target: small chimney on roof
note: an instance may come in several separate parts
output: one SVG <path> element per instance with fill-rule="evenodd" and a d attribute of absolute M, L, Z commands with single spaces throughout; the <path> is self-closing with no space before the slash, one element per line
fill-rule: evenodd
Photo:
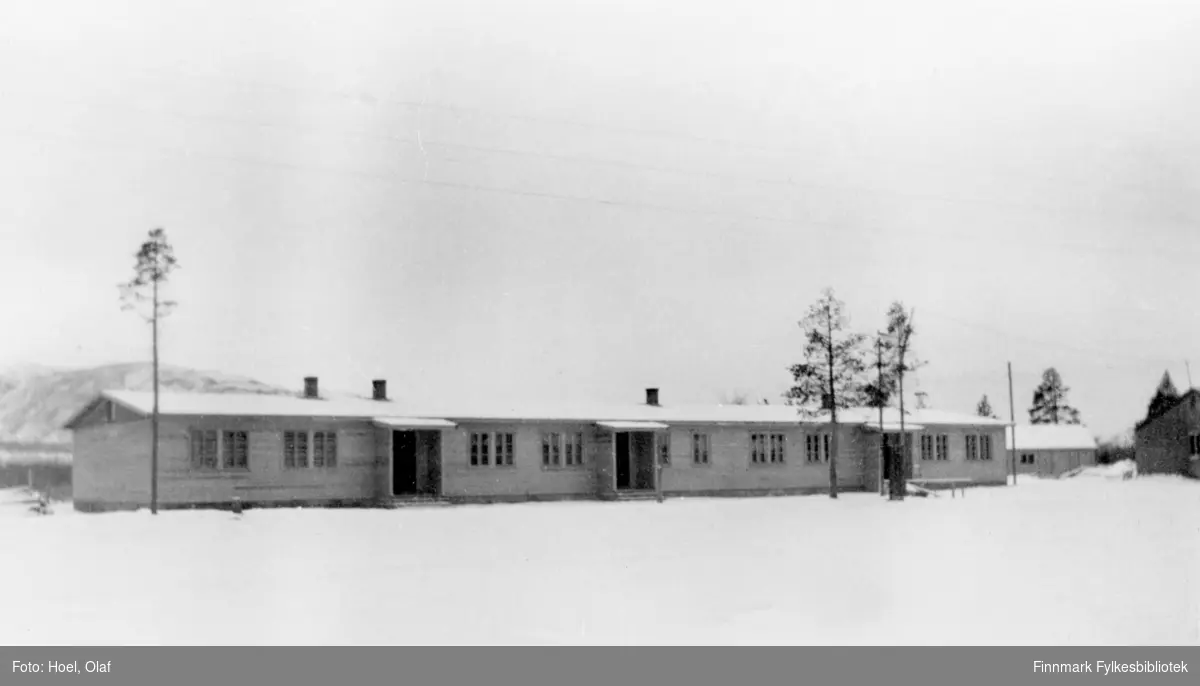
<path fill-rule="evenodd" d="M 652 406 L 659 406 L 659 389 L 655 388 L 646 388 L 646 404 Z"/>
<path fill-rule="evenodd" d="M 314 376 L 304 377 L 304 398 L 319 398 L 318 383 L 318 378 Z"/>
<path fill-rule="evenodd" d="M 373 399 L 377 401 L 382 401 L 387 400 L 386 380 L 382 379 L 372 380 L 373 390 Z"/>

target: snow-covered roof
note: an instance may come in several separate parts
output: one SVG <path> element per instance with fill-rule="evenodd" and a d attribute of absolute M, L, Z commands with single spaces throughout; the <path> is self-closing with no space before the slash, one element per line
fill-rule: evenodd
<path fill-rule="evenodd" d="M 541 408 L 497 403 L 487 407 L 419 405 L 411 402 L 389 400 L 383 401 L 358 398 L 306 398 L 288 395 L 268 395 L 253 393 L 159 393 L 159 414 L 171 416 L 258 417 L 320 417 L 369 420 L 384 424 L 390 418 L 398 421 L 437 420 L 454 421 L 487 420 L 506 421 L 623 422 L 631 426 L 663 424 L 821 424 L 829 421 L 828 414 L 811 417 L 802 415 L 796 407 L 785 405 L 557 405 Z M 905 411 L 905 429 L 919 430 L 926 425 L 1002 426 L 1006 423 L 996 419 L 934 410 Z M 154 405 L 154 394 L 142 391 L 104 391 L 91 403 L 106 398 L 139 414 L 149 415 Z M 878 426 L 879 410 L 871 408 L 851 408 L 838 412 L 838 421 L 845 424 Z M 900 412 L 887 407 L 884 411 L 884 428 L 888 431 L 899 430 Z M 85 413 L 84 409 L 67 423 L 68 429 Z"/>
<path fill-rule="evenodd" d="M 1039 424 L 1035 425 L 1016 425 L 1016 447 L 1013 446 L 1013 428 L 1006 429 L 1006 441 L 1007 449 L 1028 450 L 1084 450 L 1097 448 L 1097 441 L 1088 428 L 1082 425 L 1050 424 Z"/>
<path fill-rule="evenodd" d="M 1007 426 L 1010 422 L 976 415 L 951 412 L 933 409 L 914 409 L 910 410 L 906 408 L 904 415 L 905 429 L 908 430 L 908 423 L 922 426 L 931 425 Z M 850 408 L 839 411 L 839 421 L 878 426 L 880 419 L 879 408 L 867 408 Z M 887 431 L 893 424 L 898 431 L 901 417 L 898 408 L 887 407 L 883 411 L 883 422 Z M 822 417 L 828 417 L 826 412 Z"/>

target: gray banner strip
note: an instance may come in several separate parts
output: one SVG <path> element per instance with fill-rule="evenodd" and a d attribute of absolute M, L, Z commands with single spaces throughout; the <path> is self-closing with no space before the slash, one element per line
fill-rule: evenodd
<path fill-rule="evenodd" d="M 83 686 L 115 686 L 253 684 L 321 685 L 396 684 L 466 686 L 473 684 L 525 686 L 591 684 L 610 686 L 621 684 L 685 685 L 827 684 L 1016 685 L 1025 684 L 1188 685 L 1199 683 L 1200 647 L 1134 647 L 894 648 L 890 647 L 772 648 L 541 648 L 237 647 L 4 647 L 0 649 L 0 684 L 43 686 L 74 683 Z"/>

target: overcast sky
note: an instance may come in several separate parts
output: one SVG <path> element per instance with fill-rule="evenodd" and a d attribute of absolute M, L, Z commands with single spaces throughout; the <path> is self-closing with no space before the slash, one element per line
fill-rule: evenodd
<path fill-rule="evenodd" d="M 804 342 L 797 322 L 826 285 L 847 302 L 855 328 L 873 333 L 893 299 L 916 309 L 917 353 L 929 363 L 914 382 L 936 408 L 970 412 L 983 393 L 1008 418 L 1006 362 L 1014 364 L 1017 416 L 1022 419 L 1043 368 L 1059 369 L 1085 422 L 1107 436 L 1139 420 L 1164 369 L 1186 388 L 1185 359 L 1200 365 L 1200 321 L 1193 299 L 1200 248 L 1200 4 L 1140 0 L 729 2 L 696 1 L 468 1 L 74 1 L 5 4 L 0 11 L 0 332 L 0 362 L 81 365 L 149 359 L 148 330 L 135 316 L 119 311 L 115 284 L 131 276 L 132 254 L 150 227 L 165 226 L 182 265 L 171 286 L 181 304 L 164 329 L 164 362 L 233 372 L 299 388 L 303 375 L 319 375 L 326 388 L 368 392 L 371 377 L 389 378 L 392 394 L 416 399 L 641 401 L 643 387 L 660 386 L 664 402 L 712 402 L 737 390 L 777 400 Z"/>

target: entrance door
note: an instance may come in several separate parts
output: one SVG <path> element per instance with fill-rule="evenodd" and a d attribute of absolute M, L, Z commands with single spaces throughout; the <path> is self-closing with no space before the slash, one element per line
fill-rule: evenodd
<path fill-rule="evenodd" d="M 629 434 L 625 432 L 615 433 L 616 486 L 618 490 L 626 489 L 630 488 L 631 467 L 630 458 L 630 445 Z"/>
<path fill-rule="evenodd" d="M 437 431 L 420 431 L 423 448 L 425 471 L 425 478 L 423 479 L 422 490 L 425 495 L 436 497 L 441 495 L 441 434 Z"/>
<path fill-rule="evenodd" d="M 635 466 L 634 473 L 634 488 L 640 490 L 650 490 L 654 488 L 655 457 L 654 452 L 654 437 L 652 433 L 646 432 L 639 432 L 632 435 L 632 445 L 633 461 Z"/>
<path fill-rule="evenodd" d="M 417 482 L 417 440 L 415 431 L 394 431 L 393 436 L 393 453 L 392 458 L 393 480 L 393 495 L 414 495 L 418 493 Z"/>
<path fill-rule="evenodd" d="M 889 481 L 892 477 L 892 467 L 893 453 L 892 434 L 883 434 L 882 439 L 882 477 L 883 481 Z"/>

